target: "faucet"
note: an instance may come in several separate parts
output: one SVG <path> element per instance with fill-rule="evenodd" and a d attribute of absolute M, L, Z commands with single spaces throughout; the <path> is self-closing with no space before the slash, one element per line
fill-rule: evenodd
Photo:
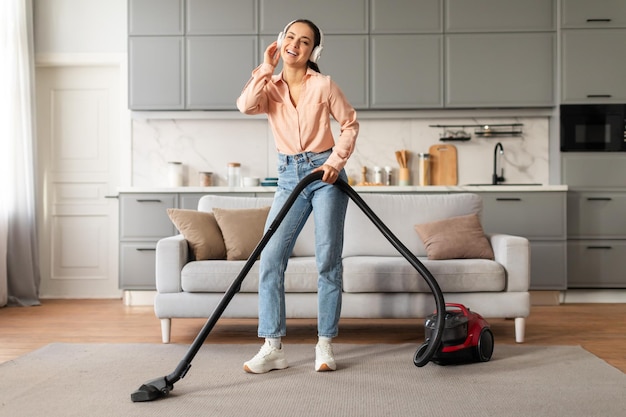
<path fill-rule="evenodd" d="M 505 179 L 503 175 L 503 170 L 502 166 L 500 167 L 501 173 L 499 176 L 497 173 L 497 166 L 498 154 L 503 155 L 504 153 L 502 144 L 499 142 L 495 145 L 494 152 L 494 160 L 493 167 L 492 184 L 494 185 L 498 185 L 498 183 L 504 181 Z"/>

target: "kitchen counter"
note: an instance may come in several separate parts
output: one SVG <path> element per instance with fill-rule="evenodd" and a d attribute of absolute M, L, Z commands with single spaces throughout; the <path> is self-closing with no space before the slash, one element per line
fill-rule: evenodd
<path fill-rule="evenodd" d="M 354 186 L 355 191 L 367 193 L 373 192 L 380 193 L 423 193 L 456 192 L 543 192 L 568 191 L 568 185 L 535 185 L 531 184 L 505 185 L 467 185 L 445 186 Z M 239 187 L 217 186 L 208 187 L 192 186 L 185 187 L 122 187 L 118 189 L 118 193 L 231 193 L 235 194 L 240 193 L 273 193 L 277 187 L 265 187 L 261 186 L 249 187 Z"/>

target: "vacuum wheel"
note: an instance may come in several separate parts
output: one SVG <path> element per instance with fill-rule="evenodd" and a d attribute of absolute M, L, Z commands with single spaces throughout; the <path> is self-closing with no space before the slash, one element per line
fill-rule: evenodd
<path fill-rule="evenodd" d="M 489 328 L 483 328 L 481 331 L 476 349 L 476 360 L 481 362 L 485 362 L 489 361 L 492 355 L 494 347 L 494 338 L 493 334 Z"/>

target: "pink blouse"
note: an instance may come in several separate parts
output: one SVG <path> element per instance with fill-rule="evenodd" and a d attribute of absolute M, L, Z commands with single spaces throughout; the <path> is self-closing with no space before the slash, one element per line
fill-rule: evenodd
<path fill-rule="evenodd" d="M 330 77 L 308 69 L 304 79 L 297 107 L 292 104 L 287 84 L 282 80 L 282 73 L 273 76 L 274 67 L 265 63 L 253 70 L 252 77 L 246 85 L 237 101 L 237 107 L 243 113 L 252 115 L 266 113 L 273 133 L 278 152 L 289 155 L 305 152 L 322 152 L 334 148 L 326 163 L 339 171 L 343 168 L 354 149 L 359 127 L 356 117 L 356 112 L 339 88 Z M 330 115 L 340 124 L 340 134 L 337 140 L 332 137 Z"/>

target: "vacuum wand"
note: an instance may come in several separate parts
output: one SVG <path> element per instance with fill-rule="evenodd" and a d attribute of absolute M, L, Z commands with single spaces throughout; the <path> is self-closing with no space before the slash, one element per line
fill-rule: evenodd
<path fill-rule="evenodd" d="M 136 402 L 152 401 L 167 396 L 176 382 L 185 376 L 191 367 L 191 362 L 223 313 L 235 294 L 239 292 L 243 281 L 267 244 L 291 208 L 301 192 L 312 182 L 321 180 L 323 172 L 315 172 L 305 177 L 298 183 L 281 209 L 249 257 L 243 268 L 230 286 L 174 371 L 169 375 L 151 380 L 143 384 L 131 394 L 131 401 Z M 437 311 L 445 311 L 445 304 L 442 291 L 435 279 L 425 266 L 398 239 L 384 224 L 352 187 L 339 178 L 334 185 L 347 194 L 375 225 L 387 239 L 409 262 L 420 274 L 426 281 L 434 295 Z M 444 314 L 438 314 L 431 342 L 420 357 L 416 357 L 414 361 L 416 366 L 422 366 L 428 363 L 438 348 L 442 337 L 445 324 Z"/>

